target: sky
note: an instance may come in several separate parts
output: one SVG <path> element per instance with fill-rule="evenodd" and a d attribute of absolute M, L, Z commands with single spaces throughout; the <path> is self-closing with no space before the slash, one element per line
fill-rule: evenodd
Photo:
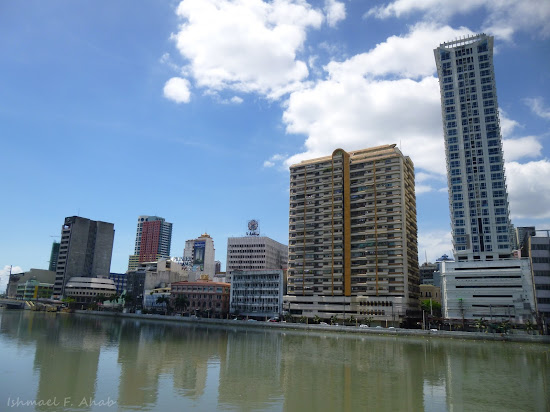
<path fill-rule="evenodd" d="M 0 3 L 0 125 L 2 213 L 4 220 L 0 234 L 0 290 L 4 289 L 10 264 L 14 272 L 48 267 L 52 241 L 57 240 L 65 217 L 74 215 L 114 223 L 115 233 L 111 272 L 124 272 L 133 249 L 138 215 L 158 215 L 173 223 L 172 256 L 182 256 L 185 241 L 207 233 L 214 239 L 217 257 L 225 268 L 227 237 L 245 235 L 248 220 L 258 219 L 261 234 L 288 244 L 289 166 L 302 160 L 327 155 L 337 148 L 353 150 L 394 143 L 415 163 L 420 262 L 452 253 L 439 89 L 433 51 L 440 43 L 480 32 L 495 36 L 495 72 L 512 222 L 516 225 L 550 229 L 550 2 L 546 0 L 407 0 L 385 1 L 337 0 L 202 0 L 164 1 L 152 0 L 107 2 L 60 0 L 5 0 Z"/>

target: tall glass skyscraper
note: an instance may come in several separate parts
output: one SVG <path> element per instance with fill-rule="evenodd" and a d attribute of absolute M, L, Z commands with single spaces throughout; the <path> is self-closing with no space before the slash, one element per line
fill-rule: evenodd
<path fill-rule="evenodd" d="M 504 172 L 504 163 L 493 62 L 493 36 L 480 34 L 444 43 L 434 50 L 440 86 L 449 194 L 449 200 L 455 259 L 462 261 L 480 260 L 484 261 L 510 257 L 512 250 L 512 227 L 510 223 L 508 197 Z"/>

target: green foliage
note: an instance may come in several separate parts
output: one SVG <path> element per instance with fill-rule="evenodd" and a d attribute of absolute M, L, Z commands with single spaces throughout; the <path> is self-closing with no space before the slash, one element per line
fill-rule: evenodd
<path fill-rule="evenodd" d="M 475 320 L 474 325 L 478 331 L 478 332 L 482 331 L 486 329 L 488 325 L 486 320 L 482 318 Z"/>
<path fill-rule="evenodd" d="M 437 302 L 432 300 L 432 302 L 428 299 L 421 301 L 421 307 L 426 313 L 431 314 L 433 310 L 433 316 L 436 317 L 441 317 L 442 312 L 441 308 L 441 304 Z"/>
<path fill-rule="evenodd" d="M 318 315 L 314 315 L 316 316 L 313 318 L 313 322 L 316 324 L 320 324 L 318 323 L 322 320 L 321 319 Z"/>

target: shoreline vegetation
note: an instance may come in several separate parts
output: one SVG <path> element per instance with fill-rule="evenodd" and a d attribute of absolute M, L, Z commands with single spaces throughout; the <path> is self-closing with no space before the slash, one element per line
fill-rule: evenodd
<path fill-rule="evenodd" d="M 358 334 L 374 336 L 396 336 L 419 337 L 490 341 L 550 344 L 550 335 L 509 334 L 478 332 L 472 332 L 412 329 L 373 327 L 365 328 L 350 326 L 340 326 L 294 323 L 272 322 L 261 321 L 251 322 L 240 320 L 221 319 L 158 315 L 84 310 L 76 310 L 73 315 L 93 315 L 119 318 L 140 319 L 151 321 L 164 321 L 197 325 L 218 325 L 229 327 L 268 329 L 323 332 L 342 334 Z"/>

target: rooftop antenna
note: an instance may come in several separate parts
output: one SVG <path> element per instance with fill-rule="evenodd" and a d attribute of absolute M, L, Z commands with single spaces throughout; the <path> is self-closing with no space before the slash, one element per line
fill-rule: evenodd
<path fill-rule="evenodd" d="M 425 253 L 426 265 L 428 262 L 427 256 L 427 252 L 425 249 Z"/>

